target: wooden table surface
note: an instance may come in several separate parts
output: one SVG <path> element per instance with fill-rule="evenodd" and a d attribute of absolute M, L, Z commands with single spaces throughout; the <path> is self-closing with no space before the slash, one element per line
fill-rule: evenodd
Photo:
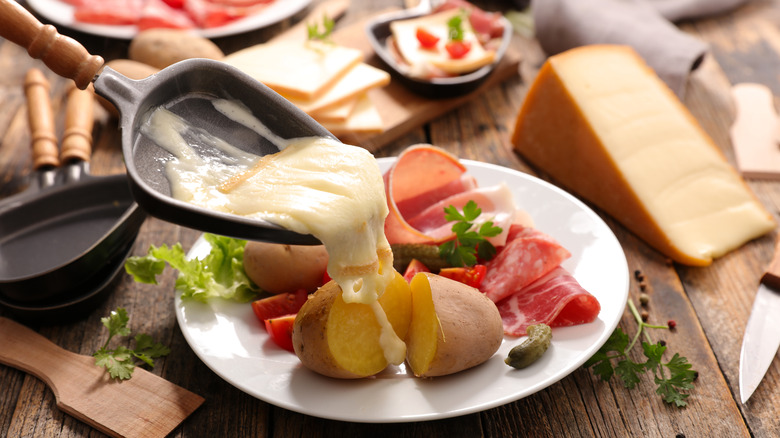
<path fill-rule="evenodd" d="M 632 391 L 615 382 L 604 383 L 586 369 L 579 369 L 548 388 L 520 400 L 490 410 L 454 418 L 420 423 L 364 424 L 326 420 L 278 408 L 239 391 L 207 368 L 190 349 L 176 323 L 172 294 L 175 275 L 168 269 L 157 286 L 139 285 L 123 274 L 106 299 L 86 316 L 66 323 L 30 323 L 31 327 L 65 349 L 89 355 L 105 341 L 106 333 L 98 319 L 119 306 L 128 309 L 134 330 L 148 332 L 172 348 L 172 354 L 159 361 L 153 372 L 206 398 L 206 403 L 174 431 L 173 436 L 200 437 L 272 436 L 277 437 L 377 436 L 432 437 L 584 436 L 703 437 L 777 436 L 780 432 L 780 361 L 775 360 L 757 391 L 745 406 L 739 402 L 738 373 L 739 349 L 759 278 L 772 254 L 776 233 L 761 238 L 701 269 L 672 264 L 609 217 L 601 214 L 623 245 L 630 272 L 642 271 L 651 299 L 649 320 L 661 323 L 673 318 L 678 324 L 676 331 L 664 335 L 670 349 L 687 357 L 700 374 L 686 408 L 681 409 L 665 404 L 654 392 L 654 385 L 646 378 Z M 682 29 L 710 43 L 711 50 L 703 66 L 691 76 L 684 102 L 733 163 L 733 155 L 727 132 L 734 116 L 728 88 L 737 82 L 762 82 L 780 96 L 780 1 L 758 0 L 727 14 L 681 23 Z M 482 93 L 470 102 L 404 134 L 378 151 L 376 156 L 392 156 L 413 143 L 428 142 L 441 146 L 464 158 L 486 161 L 536 174 L 511 148 L 508 136 L 528 86 L 545 56 L 531 38 L 516 38 L 523 56 L 520 74 Z M 0 437 L 63 437 L 100 436 L 97 431 L 56 409 L 53 392 L 40 380 L 10 367 L 0 365 Z M 25 51 L 0 38 L 0 199 L 25 189 L 29 172 L 29 137 L 22 83 L 27 69 L 43 65 L 29 58 Z M 98 109 L 92 173 L 107 174 L 123 172 L 117 122 Z M 142 255 L 149 246 L 181 242 L 186 250 L 202 233 L 151 218 L 142 227 L 134 252 Z M 126 57 L 128 42 L 59 29 L 106 59 Z M 215 40 L 226 53 L 264 41 L 298 20 L 300 15 L 269 28 Z M 780 182 L 751 180 L 749 184 L 770 212 L 777 216 L 780 199 Z M 391 2 L 354 1 L 338 26 L 357 21 Z M 46 72 L 52 83 L 55 108 L 60 108 L 67 81 Z M 632 336 L 636 326 L 627 310 L 619 325 Z M 637 303 L 640 286 L 631 274 L 630 298 Z M 0 306 L 0 316 L 16 317 Z"/>

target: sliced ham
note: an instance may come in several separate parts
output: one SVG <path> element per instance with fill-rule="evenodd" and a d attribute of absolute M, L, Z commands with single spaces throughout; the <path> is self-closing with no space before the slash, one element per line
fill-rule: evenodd
<path fill-rule="evenodd" d="M 408 224 L 397 206 L 427 193 L 433 192 L 461 179 L 466 170 L 456 157 L 442 149 L 429 145 L 421 144 L 407 148 L 399 156 L 395 163 L 384 175 L 385 189 L 390 212 L 385 223 L 385 233 L 390 243 L 435 243 L 434 239 Z"/>
<path fill-rule="evenodd" d="M 495 246 L 504 246 L 517 210 L 514 200 L 514 195 L 505 183 L 492 186 L 471 189 L 449 196 L 433 204 L 413 217 L 406 220 L 411 226 L 431 237 L 437 242 L 446 241 L 452 237 L 452 222 L 445 221 L 444 208 L 451 205 L 460 210 L 472 199 L 479 206 L 482 211 L 481 215 L 474 221 L 476 227 L 489 220 L 503 229 L 502 233 L 492 238 L 491 243 Z"/>
<path fill-rule="evenodd" d="M 528 326 L 541 323 L 554 327 L 570 326 L 587 323 L 594 321 L 600 312 L 600 305 L 597 299 L 583 288 L 572 275 L 563 268 L 557 267 L 538 280 L 518 291 L 509 297 L 496 303 L 503 322 L 505 333 L 512 336 L 524 336 Z"/>
<path fill-rule="evenodd" d="M 186 29 L 195 27 L 194 23 L 184 11 L 173 7 L 163 0 L 146 0 L 146 3 L 136 24 L 140 30 L 155 28 L 163 28 Z"/>
<path fill-rule="evenodd" d="M 571 256 L 570 252 L 563 247 L 553 238 L 535 228 L 518 225 L 511 225 L 506 245 L 498 249 L 496 257 L 487 263 L 487 273 L 480 289 L 494 302 L 498 302 L 520 290 L 545 275 Z"/>
<path fill-rule="evenodd" d="M 86 23 L 109 25 L 133 25 L 138 21 L 145 2 L 144 0 L 85 0 L 75 7 L 73 14 L 75 20 Z"/>
<path fill-rule="evenodd" d="M 390 243 L 420 243 L 437 244 L 454 238 L 451 230 L 452 224 L 445 221 L 444 208 L 452 205 L 460 209 L 470 200 L 474 200 L 482 210 L 482 216 L 474 222 L 480 224 L 491 219 L 497 227 L 508 230 L 516 215 L 517 210 L 511 190 L 503 184 L 479 189 L 474 178 L 466 174 L 466 170 L 456 157 L 441 149 L 430 145 L 416 145 L 406 149 L 396 162 L 384 175 L 387 199 L 390 212 L 385 223 L 385 233 Z M 503 232 L 498 236 L 491 238 L 491 242 L 496 246 L 504 245 L 507 233 Z"/>

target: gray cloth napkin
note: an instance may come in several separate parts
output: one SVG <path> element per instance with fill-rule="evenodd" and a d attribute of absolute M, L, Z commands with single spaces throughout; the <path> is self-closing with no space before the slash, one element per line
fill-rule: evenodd
<path fill-rule="evenodd" d="M 543 50 L 550 56 L 578 46 L 593 44 L 620 44 L 632 46 L 680 98 L 684 96 L 687 77 L 701 62 L 708 49 L 707 44 L 679 30 L 673 22 L 728 11 L 749 0 L 533 0 L 531 4 L 536 36 Z"/>

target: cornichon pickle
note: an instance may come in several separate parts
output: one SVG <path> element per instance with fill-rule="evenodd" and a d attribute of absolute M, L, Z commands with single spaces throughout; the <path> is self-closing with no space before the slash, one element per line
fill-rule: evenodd
<path fill-rule="evenodd" d="M 526 330 L 528 337 L 523 343 L 512 348 L 509 353 L 505 361 L 508 365 L 518 369 L 524 368 L 530 365 L 541 357 L 546 351 L 551 343 L 552 335 L 551 328 L 545 324 L 530 325 Z"/>
<path fill-rule="evenodd" d="M 391 247 L 393 254 L 394 260 L 393 264 L 396 271 L 403 273 L 413 258 L 421 262 L 433 272 L 437 272 L 443 268 L 448 267 L 447 262 L 440 257 L 438 247 L 434 245 L 422 244 L 392 244 Z"/>

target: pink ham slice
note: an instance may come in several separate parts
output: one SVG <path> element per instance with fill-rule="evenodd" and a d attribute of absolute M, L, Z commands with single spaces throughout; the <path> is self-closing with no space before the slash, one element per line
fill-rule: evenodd
<path fill-rule="evenodd" d="M 583 288 L 563 267 L 557 267 L 546 275 L 507 298 L 497 303 L 498 310 L 502 318 L 505 333 L 512 336 L 524 336 L 528 326 L 541 323 L 554 327 L 560 327 L 584 324 L 594 321 L 600 312 L 600 305 L 597 299 Z"/>
<path fill-rule="evenodd" d="M 136 24 L 139 30 L 144 30 L 154 28 L 188 29 L 196 26 L 187 13 L 180 9 L 176 9 L 166 2 L 162 0 L 146 0 L 146 3 Z"/>
<path fill-rule="evenodd" d="M 466 173 L 466 169 L 456 157 L 441 149 L 427 144 L 421 144 L 407 148 L 398 158 L 394 164 L 384 175 L 387 199 L 390 212 L 385 222 L 385 233 L 390 243 L 415 243 L 438 244 L 453 238 L 452 225 L 445 222 L 444 208 L 451 204 L 460 209 L 470 200 L 474 200 L 481 209 L 483 216 L 476 223 L 492 220 L 495 225 L 507 230 L 516 217 L 517 210 L 512 192 L 504 185 L 481 188 L 477 188 L 476 180 Z M 500 246 L 505 243 L 507 232 L 490 239 L 495 246 Z"/>
<path fill-rule="evenodd" d="M 449 240 L 452 236 L 452 222 L 445 221 L 444 208 L 451 205 L 460 210 L 470 201 L 475 201 L 482 211 L 482 215 L 475 222 L 475 227 L 488 220 L 501 227 L 503 232 L 497 236 L 491 238 L 491 243 L 496 247 L 505 245 L 510 229 L 507 225 L 513 222 L 516 210 L 513 194 L 505 184 L 499 184 L 482 188 L 474 188 L 467 191 L 463 191 L 447 197 L 433 204 L 413 217 L 407 219 L 409 225 L 431 237 L 437 242 Z"/>
<path fill-rule="evenodd" d="M 563 247 L 551 237 L 535 228 L 516 225 L 511 225 L 506 245 L 498 249 L 496 257 L 487 263 L 487 273 L 480 288 L 492 301 L 496 303 L 513 294 L 545 275 L 571 256 L 570 252 Z"/>

